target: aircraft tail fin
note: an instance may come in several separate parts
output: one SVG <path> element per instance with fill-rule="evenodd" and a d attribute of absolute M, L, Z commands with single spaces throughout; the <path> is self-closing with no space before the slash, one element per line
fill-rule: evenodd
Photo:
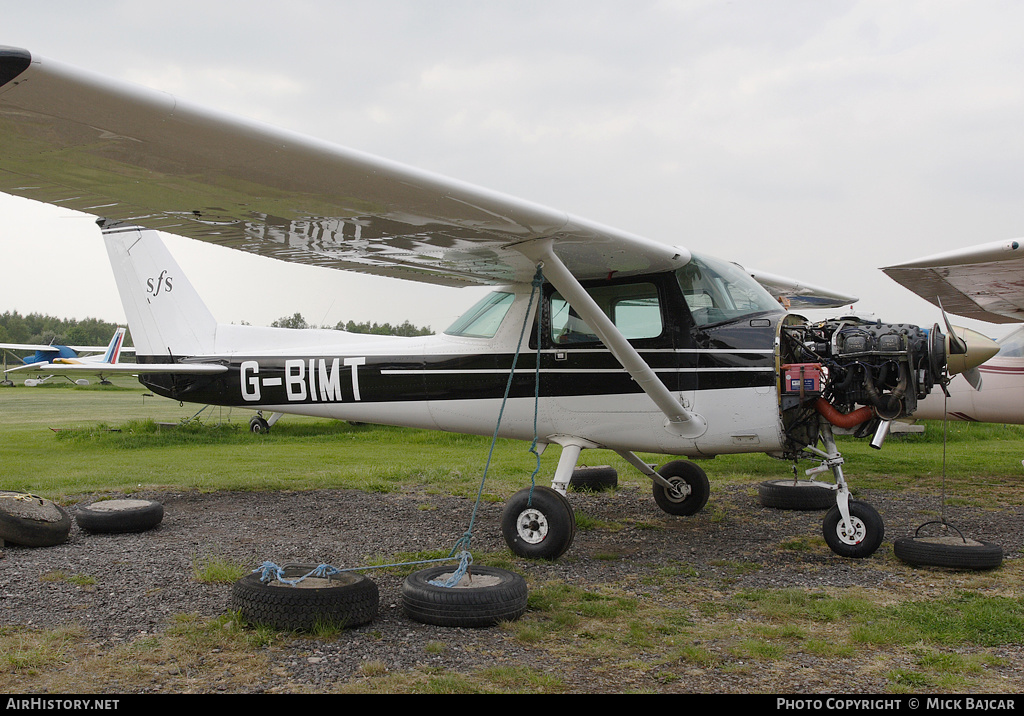
<path fill-rule="evenodd" d="M 113 271 L 138 356 L 181 357 L 214 353 L 217 322 L 164 245 L 156 231 L 133 226 L 115 224 L 103 227 L 104 238 Z"/>
<path fill-rule="evenodd" d="M 110 364 L 118 363 L 121 350 L 123 343 L 126 330 L 124 327 L 118 327 L 102 358 L 102 362 Z"/>

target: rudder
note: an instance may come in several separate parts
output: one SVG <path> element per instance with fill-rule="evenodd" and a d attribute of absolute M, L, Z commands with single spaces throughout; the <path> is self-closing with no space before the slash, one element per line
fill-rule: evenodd
<path fill-rule="evenodd" d="M 103 226 L 104 240 L 135 347 L 138 356 L 183 357 L 214 353 L 217 322 L 169 252 L 155 230 L 125 225 Z"/>

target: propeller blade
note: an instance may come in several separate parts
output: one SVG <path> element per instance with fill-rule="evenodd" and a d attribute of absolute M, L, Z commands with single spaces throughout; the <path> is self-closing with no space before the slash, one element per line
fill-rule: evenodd
<path fill-rule="evenodd" d="M 947 314 L 942 306 L 941 299 L 936 297 L 947 331 L 947 353 L 950 355 L 963 355 L 967 353 L 968 347 L 966 343 L 956 335 L 954 328 L 950 322 Z"/>
<path fill-rule="evenodd" d="M 964 372 L 963 374 L 965 378 L 975 391 L 980 391 L 982 387 L 982 376 L 980 371 L 975 367 Z"/>

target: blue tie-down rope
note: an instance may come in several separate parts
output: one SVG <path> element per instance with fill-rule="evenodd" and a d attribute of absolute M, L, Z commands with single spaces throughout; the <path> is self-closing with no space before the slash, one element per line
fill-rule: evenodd
<path fill-rule="evenodd" d="M 311 577 L 328 578 L 336 574 L 347 572 L 425 564 L 431 564 L 450 561 L 456 556 L 460 563 L 453 574 L 453 578 L 446 583 L 430 582 L 443 586 L 453 586 L 459 582 L 472 563 L 472 554 L 465 550 L 456 555 L 451 555 L 444 558 L 348 568 L 339 568 L 326 564 L 320 564 L 305 574 L 294 578 L 285 578 L 284 573 L 285 569 L 270 561 L 266 561 L 259 567 L 253 570 L 253 573 L 260 573 L 260 582 L 267 582 L 276 580 L 282 583 L 294 586 Z"/>
<path fill-rule="evenodd" d="M 284 570 L 269 560 L 252 572 L 261 572 L 261 581 L 268 582 L 274 579 L 293 586 L 310 577 L 328 577 L 341 572 L 435 563 L 449 561 L 457 557 L 459 565 L 448 580 L 430 580 L 430 584 L 451 589 L 460 582 L 472 563 L 472 556 L 468 549 L 472 536 L 472 530 L 495 448 L 503 415 L 509 396 L 526 329 L 529 324 L 529 317 L 536 295 L 543 285 L 542 267 L 538 266 L 533 280 L 530 299 L 506 386 L 476 500 L 467 531 L 459 538 L 448 557 L 439 559 L 397 563 L 341 569 L 323 563 L 305 575 L 292 579 L 284 579 Z M 534 438 L 529 450 L 535 457 L 535 467 L 531 477 L 531 493 L 541 466 L 537 429 L 540 385 L 540 354 L 538 350 L 536 359 L 534 387 L 534 414 L 533 418 Z M 538 301 L 537 326 L 541 326 L 543 302 Z M 456 553 L 460 546 L 464 548 Z"/>

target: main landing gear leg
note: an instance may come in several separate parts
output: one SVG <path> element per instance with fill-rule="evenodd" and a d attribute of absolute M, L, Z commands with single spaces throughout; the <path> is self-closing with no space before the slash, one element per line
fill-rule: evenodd
<path fill-rule="evenodd" d="M 884 536 L 884 524 L 878 512 L 866 502 L 850 499 L 850 492 L 842 471 L 844 461 L 837 448 L 830 425 L 823 417 L 820 422 L 820 434 L 825 450 L 810 446 L 805 449 L 818 455 L 822 460 L 819 466 L 806 471 L 807 476 L 832 471 L 836 485 L 836 505 L 828 511 L 823 521 L 823 536 L 830 549 L 838 555 L 851 558 L 862 558 L 870 556 L 879 548 Z"/>

